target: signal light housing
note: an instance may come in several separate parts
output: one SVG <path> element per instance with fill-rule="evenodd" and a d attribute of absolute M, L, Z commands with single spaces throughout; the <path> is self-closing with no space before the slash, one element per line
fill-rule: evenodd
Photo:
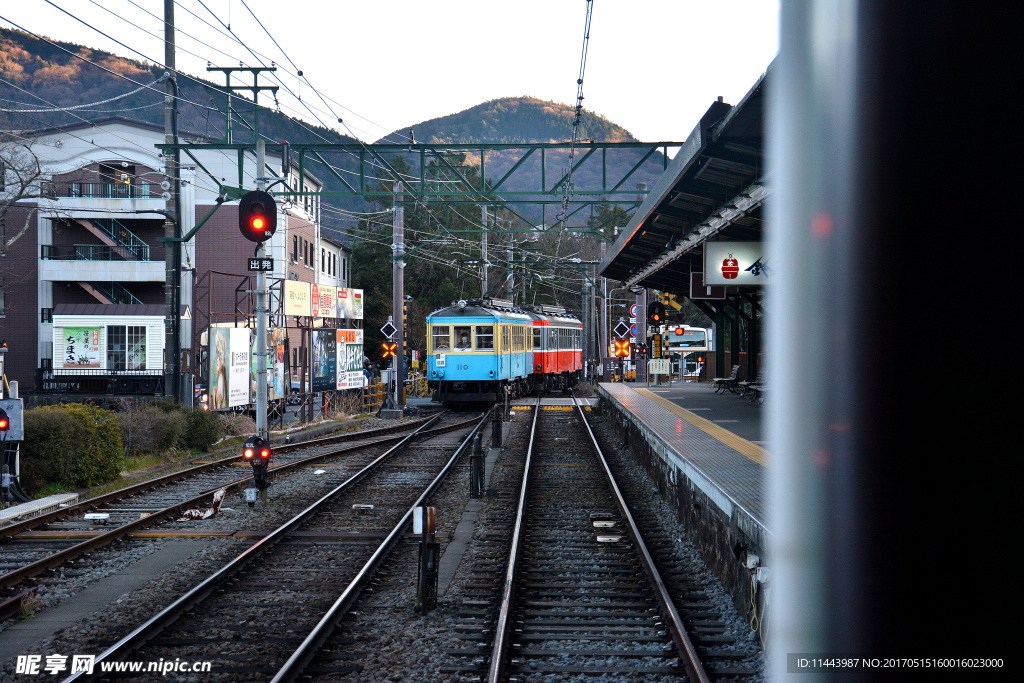
<path fill-rule="evenodd" d="M 630 342 L 627 340 L 614 340 L 614 353 L 615 357 L 626 357 L 630 356 Z"/>
<path fill-rule="evenodd" d="M 383 342 L 381 349 L 382 358 L 386 360 L 390 358 L 395 358 L 397 355 L 397 349 L 398 345 L 397 342 Z"/>
<path fill-rule="evenodd" d="M 6 411 L 2 408 L 0 408 L 0 432 L 7 433 L 10 429 L 10 420 L 9 416 Z"/>
<path fill-rule="evenodd" d="M 648 320 L 651 325 L 659 326 L 665 322 L 665 305 L 658 301 L 648 304 L 647 313 Z"/>
<path fill-rule="evenodd" d="M 262 242 L 273 236 L 277 227 L 277 204 L 273 197 L 267 192 L 256 190 L 243 195 L 239 204 L 239 228 L 242 235 L 247 239 L 254 242 Z"/>

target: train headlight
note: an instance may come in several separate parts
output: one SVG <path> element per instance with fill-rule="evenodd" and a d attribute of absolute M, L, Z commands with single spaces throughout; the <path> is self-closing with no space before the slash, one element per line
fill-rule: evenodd
<path fill-rule="evenodd" d="M 465 309 L 467 305 L 467 301 L 461 299 L 458 301 L 458 305 L 460 309 Z"/>

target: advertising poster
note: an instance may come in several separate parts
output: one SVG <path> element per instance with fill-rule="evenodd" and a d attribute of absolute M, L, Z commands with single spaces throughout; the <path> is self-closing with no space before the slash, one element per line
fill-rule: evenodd
<path fill-rule="evenodd" d="M 62 358 L 62 367 L 79 369 L 84 368 L 103 368 L 100 350 L 100 329 L 96 327 L 63 327 L 64 352 Z"/>
<path fill-rule="evenodd" d="M 285 315 L 296 316 L 311 316 L 311 285 L 307 283 L 289 280 L 285 280 L 283 284 L 284 308 Z"/>
<path fill-rule="evenodd" d="M 311 388 L 312 392 L 331 391 L 336 390 L 337 348 L 336 330 L 312 330 L 312 384 Z"/>
<path fill-rule="evenodd" d="M 229 383 L 228 398 L 230 407 L 247 405 L 250 401 L 250 377 L 251 373 L 250 332 L 248 328 L 233 328 L 228 328 L 229 355 L 228 362 Z"/>
<path fill-rule="evenodd" d="M 360 388 L 365 386 L 365 377 L 363 373 L 363 330 L 359 329 L 336 330 L 337 342 L 337 363 L 338 371 L 336 388 L 339 390 Z"/>
<path fill-rule="evenodd" d="M 226 410 L 229 406 L 229 374 L 228 369 L 230 360 L 229 355 L 229 328 L 219 327 L 210 327 L 209 332 L 209 406 L 211 410 Z"/>
<path fill-rule="evenodd" d="M 343 288 L 337 289 L 338 317 L 344 319 L 359 320 L 363 319 L 363 290 L 359 289 Z"/>

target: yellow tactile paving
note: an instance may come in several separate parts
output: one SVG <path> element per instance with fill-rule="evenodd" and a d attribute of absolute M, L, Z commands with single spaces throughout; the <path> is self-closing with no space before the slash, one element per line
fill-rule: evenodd
<path fill-rule="evenodd" d="M 753 461 L 765 467 L 769 467 L 767 450 L 747 440 L 742 438 L 710 421 L 699 416 L 661 397 L 646 389 L 636 388 L 636 392 L 655 402 L 681 417 L 689 423 Z"/>

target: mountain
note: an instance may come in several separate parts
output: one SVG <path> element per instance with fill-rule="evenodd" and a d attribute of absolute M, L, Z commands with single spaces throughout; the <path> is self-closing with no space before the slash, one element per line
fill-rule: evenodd
<path fill-rule="evenodd" d="M 416 141 L 439 145 L 482 142 L 508 144 L 541 143 L 568 143 L 572 138 L 573 106 L 525 96 L 494 99 L 456 113 L 411 125 L 382 138 L 379 142 L 408 141 L 410 129 Z M 601 154 L 597 153 L 573 172 L 573 184 L 579 188 L 602 188 L 603 173 L 607 173 L 607 187 L 612 188 L 647 153 L 639 149 L 624 149 L 607 152 L 607 169 L 602 169 Z M 619 142 L 638 142 L 627 130 L 597 114 L 584 110 L 581 117 L 582 141 Z M 502 188 L 509 190 L 537 189 L 541 187 L 541 159 L 536 155 L 521 166 L 516 173 Z M 490 151 L 484 160 L 488 179 L 498 180 L 521 158 L 522 150 Z M 646 182 L 651 188 L 664 170 L 664 156 L 656 151 L 623 185 L 621 189 L 635 189 L 638 182 Z M 547 153 L 544 179 L 547 190 L 568 169 L 568 154 L 564 152 Z M 466 163 L 479 167 L 479 156 L 466 157 Z M 575 150 L 574 164 L 579 162 L 585 151 Z M 537 217 L 538 210 L 525 209 Z"/>
<path fill-rule="evenodd" d="M 65 42 L 38 38 L 19 31 L 0 28 L 0 130 L 31 130 L 117 115 L 163 125 L 163 82 L 144 89 L 164 74 L 160 66 Z M 410 127 L 418 140 L 440 145 L 452 143 L 490 143 L 565 142 L 571 140 L 574 109 L 569 105 L 523 96 L 491 100 L 461 112 L 410 125 L 385 139 L 405 141 Z M 179 127 L 183 137 L 225 138 L 227 99 L 216 83 L 182 74 L 178 80 L 180 92 Z M 275 111 L 261 110 L 259 116 L 260 132 L 270 139 L 297 142 L 353 142 L 332 129 L 309 124 Z M 582 138 L 603 141 L 635 141 L 626 129 L 584 109 Z M 541 160 L 534 154 L 501 189 L 508 191 L 541 187 Z M 642 158 L 640 150 L 618 150 L 607 153 L 608 187 L 612 186 Z M 235 98 L 234 142 L 253 142 L 252 105 L 249 99 Z M 602 180 L 601 154 L 594 154 L 572 177 L 577 187 L 600 187 Z M 487 179 L 500 178 L 516 161 L 522 152 L 496 151 L 486 155 Z M 640 181 L 652 186 L 663 169 L 663 157 L 658 151 L 622 187 L 631 190 Z M 548 190 L 568 167 L 567 153 L 547 153 L 545 177 Z M 343 186 L 325 166 L 308 159 L 307 168 L 325 182 L 327 190 L 341 190 Z M 324 155 L 340 172 L 359 171 L 352 155 Z M 331 199 L 330 204 L 352 210 L 365 210 L 367 204 L 360 199 Z M 344 227 L 346 222 L 325 211 L 325 223 L 332 231 Z M 60 110 L 114 98 L 119 99 L 71 112 Z M 540 210 L 523 209 L 539 221 Z M 479 157 L 469 156 L 465 163 L 479 165 Z M 552 200 L 557 202 L 560 192 L 552 191 Z M 576 151 L 577 162 L 584 152 Z M 127 97 L 118 97 L 139 88 Z M 549 223 L 554 212 L 547 212 Z"/>

